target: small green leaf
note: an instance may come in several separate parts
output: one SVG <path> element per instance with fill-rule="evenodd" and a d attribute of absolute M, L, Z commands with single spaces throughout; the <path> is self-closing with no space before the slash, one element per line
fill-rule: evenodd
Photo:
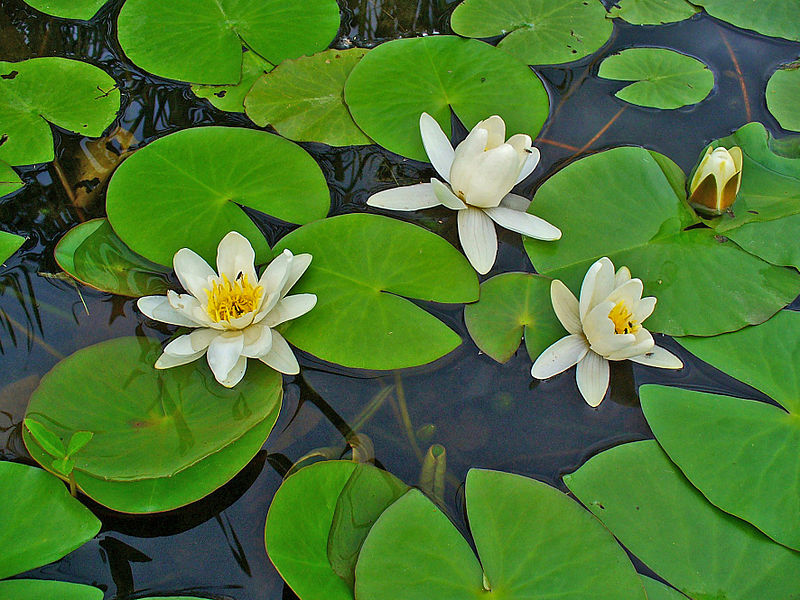
<path fill-rule="evenodd" d="M 86 446 L 91 441 L 94 436 L 94 432 L 84 431 L 77 431 L 71 436 L 67 449 L 67 455 L 71 456 Z"/>
<path fill-rule="evenodd" d="M 26 238 L 11 233 L 0 231 L 0 263 L 4 262 L 19 249 L 24 242 Z"/>
<path fill-rule="evenodd" d="M 439 444 L 433 444 L 428 450 L 423 460 L 419 482 L 419 488 L 438 504 L 444 506 L 445 479 L 447 460 L 446 451 L 445 447 Z"/>
<path fill-rule="evenodd" d="M 656 25 L 680 21 L 690 18 L 700 10 L 685 0 L 616 0 L 615 4 L 609 11 L 609 18 L 620 18 L 632 24 L 641 25 Z"/>
<path fill-rule="evenodd" d="M 71 19 L 88 20 L 92 18 L 102 6 L 106 4 L 107 0 L 25 0 L 26 3 L 44 13 L 63 18 Z"/>
<path fill-rule="evenodd" d="M 62 475 L 65 477 L 69 477 L 73 470 L 76 462 L 72 459 L 64 457 L 60 459 L 54 460 L 51 464 L 52 469 L 58 474 Z"/>
<path fill-rule="evenodd" d="M 41 600 L 45 599 L 70 600 L 103 600 L 104 594 L 101 589 L 83 585 L 58 581 L 22 579 L 0 581 L 0 597 L 4 600 Z"/>
<path fill-rule="evenodd" d="M 766 101 L 769 110 L 784 129 L 795 131 L 800 131 L 800 115 L 798 115 L 797 107 L 800 103 L 800 63 L 794 63 L 781 67 L 773 73 L 767 84 L 766 93 Z"/>
<path fill-rule="evenodd" d="M 753 1 L 731 0 L 692 0 L 692 3 L 705 9 L 708 14 L 716 18 L 741 28 L 752 30 L 767 36 L 780 37 L 795 41 L 800 41 L 800 21 L 797 17 L 800 12 L 800 0 L 763 0 Z"/>
<path fill-rule="evenodd" d="M 0 159 L 0 197 L 10 194 L 19 189 L 24 185 L 19 176 L 10 165 Z M 2 254 L 0 251 L 0 258 L 2 258 Z"/>
<path fill-rule="evenodd" d="M 66 456 L 66 449 L 62 440 L 53 432 L 40 422 L 29 417 L 24 420 L 25 426 L 31 433 L 39 445 L 52 456 L 60 458 Z"/>

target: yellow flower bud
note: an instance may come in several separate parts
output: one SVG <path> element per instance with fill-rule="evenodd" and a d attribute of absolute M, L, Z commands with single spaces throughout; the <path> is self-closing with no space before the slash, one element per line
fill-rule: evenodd
<path fill-rule="evenodd" d="M 741 184 L 742 158 L 741 148 L 734 146 L 728 150 L 723 147 L 713 149 L 709 146 L 696 170 L 691 182 L 689 203 L 700 212 L 712 215 L 718 215 L 728 210 L 735 200 Z"/>

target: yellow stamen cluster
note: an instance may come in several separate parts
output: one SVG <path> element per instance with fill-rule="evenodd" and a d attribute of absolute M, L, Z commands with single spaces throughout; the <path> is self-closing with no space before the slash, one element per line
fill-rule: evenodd
<path fill-rule="evenodd" d="M 205 289 L 208 298 L 207 313 L 213 322 L 229 321 L 256 310 L 263 291 L 262 286 L 253 286 L 248 280 L 247 274 L 240 274 L 232 284 L 224 274 L 221 275 L 222 282 L 212 282 L 212 290 Z"/>
<path fill-rule="evenodd" d="M 612 309 L 609 313 L 608 317 L 614 324 L 616 334 L 635 334 L 641 327 L 633 318 L 633 316 L 624 301 L 619 301 Z"/>

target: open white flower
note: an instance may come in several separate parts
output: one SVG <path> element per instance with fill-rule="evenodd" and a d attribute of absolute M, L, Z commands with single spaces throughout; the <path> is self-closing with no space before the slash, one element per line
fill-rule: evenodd
<path fill-rule="evenodd" d="M 577 364 L 576 378 L 579 390 L 588 404 L 594 408 L 601 403 L 608 387 L 610 371 L 608 361 L 626 359 L 653 367 L 680 369 L 683 365 L 681 360 L 665 349 L 655 346 L 652 336 L 641 324 L 655 310 L 656 297 L 642 297 L 643 285 L 640 279 L 632 277 L 627 267 L 621 267 L 615 274 L 613 263 L 605 257 L 595 262 L 588 270 L 582 283 L 579 302 L 561 280 L 554 280 L 551 285 L 551 299 L 556 316 L 569 334 L 548 347 L 534 362 L 531 372 L 536 379 L 549 378 Z"/>
<path fill-rule="evenodd" d="M 190 363 L 206 354 L 208 363 L 217 381 L 226 387 L 233 387 L 244 377 L 248 358 L 258 359 L 281 373 L 294 374 L 299 373 L 299 365 L 286 340 L 273 328 L 286 321 L 300 316 L 313 309 L 317 299 L 315 294 L 285 295 L 308 268 L 312 258 L 310 254 L 294 255 L 287 249 L 272 261 L 259 279 L 254 266 L 255 254 L 249 241 L 237 232 L 230 232 L 219 243 L 217 255 L 217 273 L 197 254 L 186 247 L 178 251 L 173 260 L 175 273 L 188 294 L 169 291 L 166 296 L 149 296 L 138 299 L 138 308 L 149 318 L 171 324 L 195 328 L 193 332 L 181 336 L 168 343 L 154 368 L 163 369 Z"/>
<path fill-rule="evenodd" d="M 561 236 L 561 231 L 544 220 L 526 212 L 531 202 L 524 197 L 509 193 L 512 187 L 529 175 L 539 163 L 540 154 L 528 135 L 518 133 L 505 141 L 505 124 L 501 117 L 495 115 L 478 123 L 455 149 L 435 119 L 423 112 L 420 118 L 420 132 L 426 152 L 434 168 L 447 184 L 433 178 L 431 182 L 386 190 L 369 197 L 367 205 L 394 210 L 411 211 L 443 205 L 458 212 L 458 227 L 460 242 L 469 261 L 479 273 L 486 274 L 494 264 L 497 250 L 497 241 L 494 223 L 512 231 L 541 240 L 558 240 Z"/>

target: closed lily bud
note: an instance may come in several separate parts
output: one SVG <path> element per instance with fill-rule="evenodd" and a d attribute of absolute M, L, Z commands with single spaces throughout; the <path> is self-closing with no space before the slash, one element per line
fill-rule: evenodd
<path fill-rule="evenodd" d="M 709 146 L 696 170 L 691 182 L 689 203 L 700 212 L 711 215 L 720 215 L 731 207 L 735 200 L 741 184 L 742 154 L 740 147 L 735 146 L 729 149 L 722 147 L 713 149 Z"/>

